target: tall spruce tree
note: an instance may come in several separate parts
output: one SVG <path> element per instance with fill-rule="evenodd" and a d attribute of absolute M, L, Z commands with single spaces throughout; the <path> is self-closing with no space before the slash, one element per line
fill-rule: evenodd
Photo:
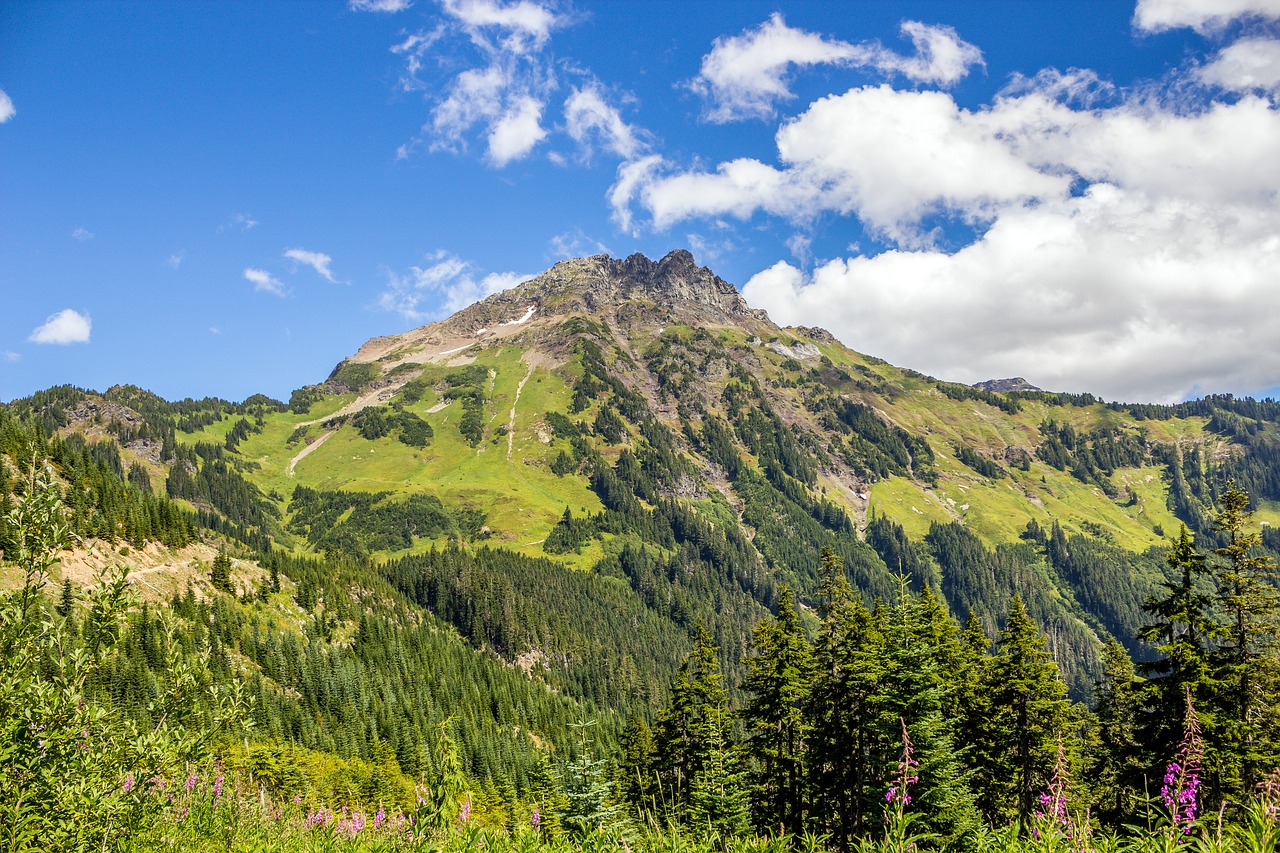
<path fill-rule="evenodd" d="M 1038 795 L 1046 788 L 1056 760 L 1058 737 L 1065 734 L 1071 721 L 1072 711 L 1057 665 L 1046 649 L 1046 641 L 1027 611 L 1020 595 L 1015 593 L 998 644 L 998 650 L 990 666 L 988 687 L 991 697 L 990 736 L 993 740 L 992 765 L 978 770 L 987 776 L 982 790 L 990 796 L 1003 789 L 1003 796 L 983 802 L 984 812 L 999 820 L 1017 819 L 1024 827 L 1032 812 Z"/>
<path fill-rule="evenodd" d="M 802 828 L 806 803 L 804 755 L 806 751 L 809 725 L 805 712 L 808 703 L 813 673 L 813 654 L 794 606 L 794 596 L 785 584 L 780 591 L 777 617 L 761 621 L 753 635 L 753 656 L 747 660 L 748 672 L 742 686 L 750 695 L 741 715 L 746 725 L 747 753 L 755 764 L 755 811 L 757 825 L 769 832 L 798 833 Z"/>
<path fill-rule="evenodd" d="M 1215 519 L 1216 529 L 1226 537 L 1227 543 L 1212 552 L 1220 559 L 1214 578 L 1217 590 L 1216 602 L 1225 619 L 1219 645 L 1213 656 L 1221 693 L 1218 724 L 1225 752 L 1218 765 L 1224 794 L 1250 795 L 1261 776 L 1275 767 L 1278 754 L 1274 721 L 1277 697 L 1276 637 L 1280 605 L 1280 592 L 1276 587 L 1276 561 L 1261 551 L 1261 536 L 1253 527 L 1248 495 L 1231 480 L 1220 498 L 1220 509 Z"/>
<path fill-rule="evenodd" d="M 830 834 L 838 849 L 849 850 L 852 839 L 879 822 L 880 812 L 879 771 L 872 752 L 877 740 L 876 721 L 883 703 L 884 639 L 872 615 L 852 592 L 839 557 L 827 550 L 822 556 L 822 624 L 815 642 L 815 672 L 808 712 L 811 723 L 809 755 L 809 782 L 812 799 L 810 828 Z"/>
<path fill-rule="evenodd" d="M 693 780 L 708 766 L 713 743 L 729 741 L 728 693 L 722 683 L 718 646 L 704 627 L 699 625 L 696 631 L 694 647 L 682 664 L 672 686 L 670 706 L 660 713 L 656 725 L 655 747 L 658 757 L 656 764 L 664 795 L 675 807 L 677 815 L 683 817 L 687 814 Z"/>

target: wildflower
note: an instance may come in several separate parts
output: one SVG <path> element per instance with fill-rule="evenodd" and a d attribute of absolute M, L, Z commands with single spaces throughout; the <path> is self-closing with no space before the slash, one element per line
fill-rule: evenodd
<path fill-rule="evenodd" d="M 539 828 L 541 820 L 539 809 L 535 807 L 532 812 L 531 817 L 531 825 L 532 829 L 536 830 Z"/>
<path fill-rule="evenodd" d="M 915 784 L 919 781 L 917 771 L 919 764 L 914 758 L 913 744 L 909 736 L 904 719 L 900 718 L 902 732 L 903 752 L 899 762 L 895 784 L 891 785 L 886 793 L 886 802 L 891 804 L 897 800 L 903 805 L 909 804 L 912 799 L 908 791 L 909 786 Z"/>
<path fill-rule="evenodd" d="M 1161 797 L 1168 811 L 1173 828 L 1182 830 L 1183 834 L 1190 834 L 1198 813 L 1198 797 L 1200 762 L 1203 757 L 1203 743 L 1198 715 L 1192 703 L 1189 688 L 1186 695 L 1186 710 L 1183 736 L 1177 755 L 1168 765 L 1161 789 Z"/>
<path fill-rule="evenodd" d="M 184 786 L 185 790 L 189 793 L 193 791 L 198 781 L 198 776 L 193 770 L 186 780 Z"/>
<path fill-rule="evenodd" d="M 124 793 L 128 793 L 132 791 L 136 784 L 135 779 L 132 773 L 129 773 L 124 780 L 122 788 Z"/>
<path fill-rule="evenodd" d="M 459 821 L 464 824 L 469 821 L 471 814 L 471 802 L 469 797 L 463 801 L 460 811 Z"/>
<path fill-rule="evenodd" d="M 386 816 L 385 809 L 380 805 L 378 810 L 375 814 L 374 819 L 374 829 L 380 828 L 386 821 Z"/>
<path fill-rule="evenodd" d="M 1280 767 L 1270 773 L 1257 785 L 1260 800 L 1267 818 L 1273 821 L 1280 817 Z"/>
<path fill-rule="evenodd" d="M 215 780 L 213 789 L 214 793 L 214 799 L 215 805 L 222 796 L 223 790 L 223 783 L 224 779 L 223 775 L 218 775 Z"/>

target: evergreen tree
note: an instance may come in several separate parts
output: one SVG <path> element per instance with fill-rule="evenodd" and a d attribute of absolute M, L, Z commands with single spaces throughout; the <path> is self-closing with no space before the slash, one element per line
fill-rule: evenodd
<path fill-rule="evenodd" d="M 660 778 L 664 796 L 670 796 L 678 814 L 685 815 L 689 802 L 692 781 L 708 766 L 713 742 L 728 742 L 728 696 L 722 682 L 717 646 L 704 627 L 699 625 L 696 631 L 694 647 L 684 661 L 672 686 L 670 706 L 659 715 L 655 740 Z"/>
<path fill-rule="evenodd" d="M 1090 742 L 1087 776 L 1099 817 L 1108 825 L 1115 825 L 1135 814 L 1143 792 L 1143 765 L 1138 742 L 1138 726 L 1142 700 L 1142 682 L 1128 653 L 1115 639 L 1108 639 L 1103 649 L 1104 674 L 1095 687 L 1094 725 Z"/>
<path fill-rule="evenodd" d="M 1020 595 L 1016 594 L 1012 598 L 1005 626 L 1000 635 L 997 653 L 991 663 L 988 687 L 991 697 L 990 735 L 994 748 L 991 752 L 992 764 L 977 771 L 986 777 L 982 789 L 989 798 L 982 805 L 988 816 L 999 820 L 1016 819 L 1025 826 L 1031 814 L 1038 794 L 1046 788 L 1056 757 L 1058 737 L 1065 733 L 1071 720 L 1071 706 L 1055 662 L 1046 649 L 1045 639 L 1027 612 Z"/>
<path fill-rule="evenodd" d="M 694 831 L 727 840 L 747 834 L 750 824 L 750 798 L 739 748 L 727 740 L 728 731 L 727 708 L 717 707 L 710 710 L 711 724 L 708 728 L 709 743 L 705 763 L 695 776 L 691 783 L 688 823 Z"/>
<path fill-rule="evenodd" d="M 1227 543 L 1213 551 L 1220 561 L 1214 576 L 1217 592 L 1217 604 L 1225 618 L 1219 646 L 1214 655 L 1215 670 L 1222 689 L 1218 723 L 1225 753 L 1217 762 L 1224 794 L 1249 795 L 1261 776 L 1275 766 L 1277 758 L 1274 721 L 1277 696 L 1276 634 L 1280 607 L 1280 591 L 1276 589 L 1275 559 L 1261 552 L 1260 536 L 1252 527 L 1252 512 L 1248 510 L 1249 496 L 1231 481 L 1220 498 L 1220 510 L 1215 519 L 1217 530 L 1226 536 Z"/>
<path fill-rule="evenodd" d="M 779 598 L 777 618 L 762 620 L 753 635 L 754 656 L 747 661 L 748 671 L 742 687 L 751 695 L 741 713 L 747 729 L 747 752 L 756 764 L 755 811 L 758 825 L 768 831 L 797 834 L 802 826 L 807 798 L 804 788 L 804 757 L 807 747 L 808 722 L 805 712 L 808 703 L 812 676 L 812 650 L 800 624 L 790 589 L 783 585 Z"/>
<path fill-rule="evenodd" d="M 209 578 L 212 586 L 219 591 L 232 592 L 231 575 L 231 561 L 224 549 L 219 549 L 211 567 Z"/>
<path fill-rule="evenodd" d="M 812 814 L 811 829 L 830 833 L 839 850 L 848 850 L 852 839 L 867 830 L 879 817 L 879 793 L 871 791 L 878 781 L 871 751 L 877 739 L 875 723 L 882 702 L 881 683 L 884 673 L 883 637 L 861 601 L 855 598 L 844 573 L 842 560 L 828 550 L 822 556 L 822 623 L 814 647 L 815 673 L 808 711 L 811 726 L 809 770 Z"/>

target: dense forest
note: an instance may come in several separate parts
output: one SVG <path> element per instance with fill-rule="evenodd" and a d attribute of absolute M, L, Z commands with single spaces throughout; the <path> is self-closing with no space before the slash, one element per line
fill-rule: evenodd
<path fill-rule="evenodd" d="M 178 849 L 267 844 L 272 825 L 287 827 L 276 849 L 310 849 L 318 843 L 400 846 L 649 846 L 993 849 L 1050 840 L 1120 845 L 1209 833 L 1218 814 L 1222 846 L 1264 830 L 1274 835 L 1280 736 L 1275 532 L 1251 519 L 1251 509 L 1280 498 L 1278 404 L 1219 396 L 1171 407 L 1104 405 L 1087 395 L 996 394 L 902 373 L 922 394 L 1012 417 L 1034 405 L 1053 405 L 1031 444 L 998 451 L 887 418 L 883 404 L 909 392 L 872 367 L 785 357 L 763 365 L 740 344 L 698 329 L 666 332 L 633 357 L 583 320 L 563 371 L 565 408 L 542 412 L 544 458 L 525 461 L 550 488 L 579 482 L 592 507 L 562 506 L 544 538 L 519 550 L 494 539 L 500 506 L 424 486 L 411 491 L 267 478 L 263 442 L 283 432 L 290 455 L 318 429 L 408 461 L 461 444 L 469 458 L 502 457 L 496 369 L 480 364 L 429 372 L 414 364 L 378 405 L 297 425 L 303 413 L 381 381 L 380 367 L 350 363 L 289 401 L 164 400 L 129 385 L 98 394 L 64 386 L 0 407 L 0 653 L 0 836 L 10 849 Z M 928 490 L 953 477 L 1011 490 L 1031 475 L 1064 494 L 1077 485 L 1114 507 L 1136 505 L 1122 471 L 1158 471 L 1170 524 L 1162 544 L 1127 549 L 1101 520 L 1031 522 L 997 538 L 953 515 L 913 528 L 873 505 L 861 518 L 834 491 L 833 471 L 853 471 L 860 488 L 897 481 Z M 132 555 L 168 553 L 181 579 L 161 597 L 129 581 Z M 80 543 L 121 564 L 75 583 L 57 567 Z M 1155 441 L 1144 427 L 1187 416 L 1202 419 L 1204 440 Z M 804 402 L 804 420 L 786 406 L 778 388 Z"/>

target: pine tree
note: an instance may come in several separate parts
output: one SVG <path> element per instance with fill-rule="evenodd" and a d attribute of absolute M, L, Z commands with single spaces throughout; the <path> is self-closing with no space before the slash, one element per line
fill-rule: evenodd
<path fill-rule="evenodd" d="M 1154 617 L 1154 621 L 1139 631 L 1139 638 L 1154 647 L 1158 654 L 1156 660 L 1140 663 L 1136 670 L 1146 677 L 1138 726 L 1138 740 L 1144 751 L 1142 761 L 1151 772 L 1156 772 L 1172 757 L 1181 736 L 1181 723 L 1187 690 L 1198 706 L 1209 708 L 1217 689 L 1210 663 L 1211 645 L 1221 630 L 1212 613 L 1213 597 L 1208 591 L 1211 569 L 1204 554 L 1197 549 L 1187 528 L 1183 526 L 1166 560 L 1174 579 L 1162 582 L 1164 597 L 1152 596 L 1143 605 L 1143 610 Z"/>
<path fill-rule="evenodd" d="M 695 832 L 705 832 L 711 837 L 717 837 L 724 841 L 747 834 L 750 824 L 750 798 L 739 749 L 728 741 L 728 708 L 712 708 L 710 714 L 708 751 L 704 765 L 696 774 L 691 785 L 688 823 Z"/>
<path fill-rule="evenodd" d="M 747 752 L 757 766 L 756 810 L 757 824 L 767 830 L 782 833 L 799 833 L 803 822 L 807 797 L 804 788 L 804 757 L 807 747 L 808 722 L 804 711 L 809 699 L 812 676 L 812 650 L 800 624 L 790 589 L 784 585 L 780 593 L 777 617 L 760 622 L 753 635 L 754 656 L 747 660 L 748 672 L 742 687 L 751 695 L 741 713 L 747 729 Z"/>
<path fill-rule="evenodd" d="M 1015 594 L 1011 601 L 1005 627 L 1000 634 L 999 648 L 990 668 L 991 728 L 995 748 L 992 752 L 995 765 L 979 770 L 988 774 L 984 790 L 1005 789 L 1004 801 L 983 803 L 988 814 L 1016 818 L 1024 827 L 1032 812 L 1036 797 L 1046 786 L 1056 758 L 1057 738 L 1066 732 L 1071 716 L 1071 707 L 1056 664 L 1046 649 L 1045 639 L 1027 612 L 1020 595 Z M 1004 803 L 1012 803 L 1015 809 L 1012 815 L 1004 813 Z"/>
<path fill-rule="evenodd" d="M 1134 814 L 1142 794 L 1143 766 L 1138 743 L 1139 712 L 1142 704 L 1142 682 L 1128 653 L 1115 639 L 1109 639 L 1103 647 L 1103 677 L 1095 684 L 1094 726 L 1092 732 L 1087 769 L 1087 778 L 1100 820 L 1114 826 Z"/>
<path fill-rule="evenodd" d="M 852 838 L 864 832 L 879 816 L 879 793 L 871 790 L 877 779 L 871 751 L 876 741 L 875 723 L 882 702 L 881 683 L 884 673 L 883 637 L 861 601 L 855 598 L 846 578 L 841 559 L 828 550 L 822 554 L 822 626 L 815 641 L 815 672 L 808 712 L 811 721 L 809 777 L 813 818 L 809 824 L 819 831 L 830 832 L 838 849 L 848 850 Z"/>
<path fill-rule="evenodd" d="M 1215 670 L 1223 691 L 1219 723 L 1225 755 L 1218 757 L 1218 771 L 1223 774 L 1223 792 L 1238 795 L 1251 793 L 1261 775 L 1275 766 L 1278 753 L 1274 727 L 1269 724 L 1277 702 L 1277 671 L 1275 645 L 1280 607 L 1280 591 L 1276 587 L 1276 564 L 1273 558 L 1260 552 L 1260 535 L 1252 527 L 1252 512 L 1248 510 L 1249 496 L 1231 480 L 1220 498 L 1221 508 L 1215 519 L 1217 530 L 1226 535 L 1228 543 L 1212 552 L 1221 560 L 1214 574 L 1218 605 L 1226 619 L 1222 629 L 1222 640 L 1214 656 Z"/>
<path fill-rule="evenodd" d="M 212 586 L 219 591 L 232 592 L 231 577 L 231 561 L 224 549 L 220 549 L 212 564 L 209 578 Z"/>
<path fill-rule="evenodd" d="M 658 756 L 658 767 L 664 796 L 670 796 L 679 814 L 687 809 L 692 781 L 706 767 L 710 757 L 711 743 L 717 738 L 728 741 L 728 734 L 720 729 L 727 725 L 728 696 L 722 682 L 717 646 L 705 628 L 699 624 L 696 631 L 694 647 L 684 661 L 672 686 L 670 706 L 660 713 L 656 726 L 655 746 Z"/>

